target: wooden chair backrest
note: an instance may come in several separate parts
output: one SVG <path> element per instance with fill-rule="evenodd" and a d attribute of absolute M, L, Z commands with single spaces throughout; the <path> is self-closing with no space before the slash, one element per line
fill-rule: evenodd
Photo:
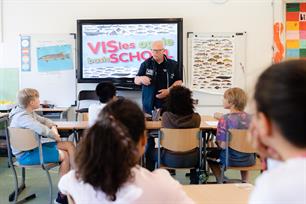
<path fill-rule="evenodd" d="M 82 121 L 88 121 L 88 113 L 82 113 Z"/>
<path fill-rule="evenodd" d="M 230 135 L 229 143 L 229 147 L 237 151 L 247 153 L 256 153 L 256 150 L 252 145 L 247 135 L 247 130 L 245 129 L 229 129 Z"/>
<path fill-rule="evenodd" d="M 197 147 L 199 147 L 199 136 L 200 128 L 177 129 L 161 128 L 162 137 L 161 138 L 161 143 L 162 147 L 175 152 L 183 152 L 191 150 Z"/>
<path fill-rule="evenodd" d="M 31 150 L 37 147 L 38 147 L 38 145 L 37 140 L 36 140 L 34 131 L 29 129 L 17 128 L 8 127 L 8 130 L 10 141 L 11 146 L 15 149 L 22 151 L 26 151 Z"/>

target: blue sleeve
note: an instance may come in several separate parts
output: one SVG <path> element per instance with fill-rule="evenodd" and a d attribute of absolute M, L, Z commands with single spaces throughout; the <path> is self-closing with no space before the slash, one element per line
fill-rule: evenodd
<path fill-rule="evenodd" d="M 146 70 L 146 69 L 144 61 L 140 66 L 139 70 L 136 76 L 145 76 Z"/>

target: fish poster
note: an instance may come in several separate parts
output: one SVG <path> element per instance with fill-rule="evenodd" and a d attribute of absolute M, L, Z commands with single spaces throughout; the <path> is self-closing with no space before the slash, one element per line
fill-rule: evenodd
<path fill-rule="evenodd" d="M 192 49 L 191 64 L 191 88 L 194 90 L 214 94 L 223 94 L 226 89 L 232 87 L 233 83 L 233 68 L 235 63 L 234 60 L 235 57 L 234 52 L 235 47 L 234 45 L 234 41 L 232 37 L 194 37 L 192 40 L 191 51 Z"/>
<path fill-rule="evenodd" d="M 38 72 L 47 72 L 60 71 L 69 70 L 73 69 L 72 50 L 71 45 L 67 44 L 65 45 L 61 45 L 45 46 L 37 47 L 37 68 Z"/>

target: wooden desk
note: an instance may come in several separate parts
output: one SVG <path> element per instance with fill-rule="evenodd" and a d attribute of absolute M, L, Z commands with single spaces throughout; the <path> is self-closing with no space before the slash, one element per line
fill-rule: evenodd
<path fill-rule="evenodd" d="M 217 124 L 218 120 L 212 116 L 207 115 L 203 115 L 202 114 L 201 119 L 200 129 L 217 129 Z M 212 122 L 216 123 L 212 125 L 210 124 L 208 124 L 208 122 Z"/>
<path fill-rule="evenodd" d="M 56 123 L 58 131 L 74 131 L 83 130 L 88 128 L 88 121 L 53 121 Z M 209 121 L 218 121 L 211 116 L 201 116 L 201 122 L 200 129 L 205 132 L 201 133 L 203 134 L 207 133 L 204 131 L 209 130 L 214 130 L 218 127 L 216 126 L 212 126 L 207 124 L 206 122 Z M 146 129 L 149 130 L 159 130 L 161 127 L 162 129 L 162 122 L 160 121 L 146 121 Z"/>
<path fill-rule="evenodd" d="M 204 204 L 247 204 L 251 190 L 254 188 L 251 184 L 208 184 L 206 185 L 185 185 L 184 184 L 183 189 L 192 200 L 197 204 L 203 203 Z"/>
<path fill-rule="evenodd" d="M 82 129 L 86 129 L 88 126 L 88 121 L 55 121 L 58 127 L 56 127 L 60 130 L 65 130 Z M 207 121 L 217 121 L 216 119 L 211 116 L 207 116 L 203 115 L 205 116 L 201 116 L 201 120 L 200 129 L 215 129 L 218 127 L 216 126 L 212 126 L 207 124 Z M 160 121 L 146 121 L 146 129 L 150 130 L 154 130 L 154 129 L 158 130 L 158 129 L 162 128 L 162 122 Z"/>
<path fill-rule="evenodd" d="M 11 111 L 16 105 L 17 104 L 9 104 L 1 105 L 0 103 L 0 112 L 7 113 Z"/>
<path fill-rule="evenodd" d="M 36 112 L 42 112 L 43 116 L 44 114 L 53 113 L 58 113 L 60 114 L 60 118 L 62 121 L 63 117 L 63 114 L 68 111 L 69 107 L 56 107 L 52 108 L 40 108 L 33 110 Z"/>
<path fill-rule="evenodd" d="M 217 128 L 217 124 L 213 125 L 208 124 L 207 122 L 213 121 L 215 122 L 219 121 L 212 116 L 204 115 L 202 117 L 201 115 L 201 120 L 200 129 L 203 130 L 215 130 Z M 158 130 L 158 129 L 162 128 L 162 122 L 160 121 L 146 121 L 146 129 L 149 130 L 154 130 L 154 129 Z"/>
<path fill-rule="evenodd" d="M 54 121 L 54 122 L 57 126 L 58 131 L 61 132 L 61 131 L 68 132 L 69 134 L 73 133 L 75 141 L 76 142 L 80 141 L 79 140 L 79 132 L 83 130 L 88 128 L 88 121 Z"/>
<path fill-rule="evenodd" d="M 9 113 L 0 113 L 0 119 L 8 117 Z"/>
<path fill-rule="evenodd" d="M 88 128 L 88 121 L 54 121 L 57 126 L 57 129 L 60 130 L 83 130 L 87 128 Z"/>

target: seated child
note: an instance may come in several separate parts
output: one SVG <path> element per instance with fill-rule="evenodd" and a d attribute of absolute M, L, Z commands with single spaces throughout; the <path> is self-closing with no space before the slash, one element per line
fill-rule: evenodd
<path fill-rule="evenodd" d="M 229 109 L 230 112 L 221 116 L 218 123 L 216 136 L 217 146 L 220 148 L 217 150 L 213 150 L 208 153 L 208 157 L 215 157 L 219 162 L 211 161 L 213 160 L 208 159 L 208 162 L 213 172 L 216 177 L 218 183 L 220 182 L 221 170 L 221 166 L 226 166 L 226 146 L 227 148 L 226 140 L 229 133 L 229 129 L 248 129 L 251 120 L 251 116 L 244 111 L 247 101 L 247 95 L 242 89 L 238 88 L 231 88 L 225 91 L 224 96 L 223 105 L 225 109 Z M 228 147 L 228 166 L 250 166 L 255 164 L 255 155 L 253 154 L 239 152 Z M 248 173 L 245 171 L 241 171 L 242 181 L 246 182 L 248 178 Z"/>
<path fill-rule="evenodd" d="M 166 128 L 197 128 L 200 126 L 201 118 L 199 114 L 194 112 L 194 108 L 192 96 L 192 92 L 188 88 L 181 86 L 176 86 L 171 88 L 168 96 L 166 100 L 166 111 L 162 115 L 162 126 Z M 170 152 L 172 151 L 162 148 L 161 157 L 161 163 L 172 167 L 197 166 L 199 162 L 199 150 L 197 149 L 184 153 L 185 154 Z M 148 145 L 147 153 L 148 156 L 146 162 L 153 164 L 149 164 L 154 167 L 157 160 L 157 149 L 152 145 Z M 190 178 L 192 183 L 198 183 L 195 170 L 192 169 Z M 149 142 L 154 142 L 153 138 L 149 138 Z"/>
<path fill-rule="evenodd" d="M 44 156 L 43 158 L 45 163 L 61 162 L 60 169 L 60 176 L 62 176 L 68 172 L 72 168 L 74 168 L 74 158 L 75 148 L 73 143 L 69 142 L 65 142 L 61 141 L 60 136 L 57 130 L 55 123 L 48 119 L 40 116 L 35 113 L 34 110 L 40 107 L 39 93 L 36 89 L 26 88 L 19 91 L 18 96 L 18 105 L 11 111 L 9 115 L 10 123 L 10 127 L 19 128 L 26 128 L 35 131 L 38 135 L 45 136 L 40 138 L 41 139 Z M 27 151 L 19 151 L 12 148 L 13 153 L 16 157 L 17 161 L 22 165 L 33 165 L 40 164 L 39 152 L 38 147 L 34 149 Z M 56 198 L 57 203 L 67 203 L 67 198 L 59 192 L 57 199 Z"/>
<path fill-rule="evenodd" d="M 250 131 L 261 156 L 264 158 L 270 158 L 283 161 L 273 168 L 266 171 L 257 178 L 255 183 L 255 187 L 250 197 L 249 204 L 278 204 L 282 203 L 299 204 L 306 204 L 306 113 L 306 61 L 302 60 L 293 60 L 272 65 L 261 74 L 256 84 L 254 97 L 256 105 L 256 113 L 251 124 Z"/>
<path fill-rule="evenodd" d="M 161 169 L 151 172 L 137 165 L 142 155 L 143 155 L 146 143 L 145 126 L 144 115 L 142 111 L 135 103 L 125 99 L 118 99 L 107 104 L 102 110 L 98 117 L 97 121 L 86 133 L 77 150 L 76 157 L 76 170 L 73 170 L 60 179 L 59 186 L 60 190 L 66 194 L 70 194 L 76 204 L 91 203 L 146 203 L 193 203 L 183 190 L 181 185 L 171 177 L 166 170 Z"/>
<path fill-rule="evenodd" d="M 89 126 L 92 126 L 95 122 L 98 116 L 98 115 L 102 109 L 106 104 L 108 102 L 116 97 L 116 87 L 110 82 L 100 82 L 96 87 L 96 93 L 99 98 L 100 103 L 99 104 L 95 104 L 95 103 L 90 105 L 88 111 L 88 122 Z"/>

